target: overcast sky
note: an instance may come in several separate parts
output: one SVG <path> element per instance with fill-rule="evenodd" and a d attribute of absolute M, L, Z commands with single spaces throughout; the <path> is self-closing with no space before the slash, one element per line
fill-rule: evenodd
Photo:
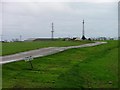
<path fill-rule="evenodd" d="M 0 28 L 2 31 L 1 35 L 3 35 L 2 38 L 5 39 L 11 40 L 13 38 L 19 38 L 20 35 L 22 35 L 22 39 L 40 37 L 44 38 L 45 37 L 51 37 L 51 23 L 54 22 L 54 31 L 55 29 L 54 36 L 57 37 L 81 37 L 82 35 L 82 21 L 84 18 L 85 22 L 85 33 L 86 37 L 99 37 L 103 36 L 110 37 L 117 37 L 118 33 L 118 0 L 73 0 L 65 0 L 60 2 L 60 0 L 59 0 L 48 2 L 48 0 L 44 0 L 44 2 L 41 0 L 14 0 L 3 0 L 1 4 L 0 2 L 0 7 L 2 4 L 2 9 L 0 9 L 0 13 L 2 14 L 2 24 L 0 21 L 0 26 L 2 26 L 2 28 Z"/>

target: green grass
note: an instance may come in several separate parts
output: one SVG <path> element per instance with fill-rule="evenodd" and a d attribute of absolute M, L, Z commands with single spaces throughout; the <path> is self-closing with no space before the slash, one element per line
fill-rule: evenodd
<path fill-rule="evenodd" d="M 106 44 L 98 46 L 84 48 L 72 49 L 59 53 L 52 55 L 40 58 L 37 58 L 32 61 L 34 68 L 33 70 L 29 70 L 31 69 L 29 63 L 23 61 L 15 62 L 3 65 L 3 88 L 117 88 L 118 86 L 118 42 L 116 41 L 108 41 L 108 44 Z M 110 85 L 109 82 L 112 82 Z"/>
<path fill-rule="evenodd" d="M 90 43 L 90 41 L 40 41 L 38 42 L 14 42 L 6 43 L 2 43 L 2 53 L 3 57 L 5 55 L 13 54 L 26 51 L 37 49 L 47 47 L 61 47 L 68 46 L 79 45 L 87 43 Z"/>

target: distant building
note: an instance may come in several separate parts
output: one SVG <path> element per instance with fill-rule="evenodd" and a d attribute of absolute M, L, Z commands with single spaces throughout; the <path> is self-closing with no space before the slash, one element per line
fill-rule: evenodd
<path fill-rule="evenodd" d="M 75 37 L 71 38 L 68 37 L 63 39 L 65 41 L 76 41 L 81 40 L 80 37 Z"/>
<path fill-rule="evenodd" d="M 23 41 L 33 41 L 37 38 L 30 38 L 26 40 Z"/>
<path fill-rule="evenodd" d="M 97 38 L 97 40 L 107 40 L 107 38 L 105 37 L 101 37 Z"/>
<path fill-rule="evenodd" d="M 71 40 L 71 38 L 63 38 L 63 41 L 67 41 Z"/>
<path fill-rule="evenodd" d="M 30 38 L 26 40 L 23 41 L 29 41 L 27 42 L 34 41 L 51 41 L 53 39 L 49 38 Z M 54 39 L 54 40 L 58 40 L 56 39 L 58 38 Z"/>
<path fill-rule="evenodd" d="M 78 41 L 81 40 L 80 37 L 76 37 L 75 41 L 76 40 Z"/>

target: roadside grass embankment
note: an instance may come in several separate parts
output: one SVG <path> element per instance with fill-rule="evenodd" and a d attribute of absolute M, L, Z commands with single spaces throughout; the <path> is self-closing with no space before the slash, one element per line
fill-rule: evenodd
<path fill-rule="evenodd" d="M 0 49 L 2 52 L 0 55 L 5 56 L 3 55 L 8 55 L 17 53 L 26 51 L 38 49 L 48 47 L 60 47 L 71 46 L 84 44 L 89 43 L 91 43 L 91 41 L 61 41 L 57 40 L 59 41 L 42 41 L 28 42 L 16 42 L 2 43 L 2 48 Z"/>
<path fill-rule="evenodd" d="M 3 88 L 118 88 L 118 41 L 108 41 L 108 43 L 107 44 L 91 47 L 84 48 L 72 49 L 64 51 L 63 52 L 48 56 L 39 58 L 35 58 L 32 62 L 34 68 L 33 70 L 29 70 L 31 69 L 29 63 L 27 62 L 22 61 L 5 64 L 3 66 Z"/>

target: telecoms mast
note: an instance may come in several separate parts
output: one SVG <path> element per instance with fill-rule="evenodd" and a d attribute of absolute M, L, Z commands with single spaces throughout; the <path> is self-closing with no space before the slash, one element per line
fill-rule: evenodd
<path fill-rule="evenodd" d="M 55 38 L 54 37 L 54 23 L 52 21 L 52 28 L 51 35 L 51 39 Z"/>
<path fill-rule="evenodd" d="M 84 19 L 83 21 L 82 24 L 83 22 L 83 27 L 82 36 L 82 40 L 83 40 L 87 39 L 85 37 L 84 25 Z"/>

